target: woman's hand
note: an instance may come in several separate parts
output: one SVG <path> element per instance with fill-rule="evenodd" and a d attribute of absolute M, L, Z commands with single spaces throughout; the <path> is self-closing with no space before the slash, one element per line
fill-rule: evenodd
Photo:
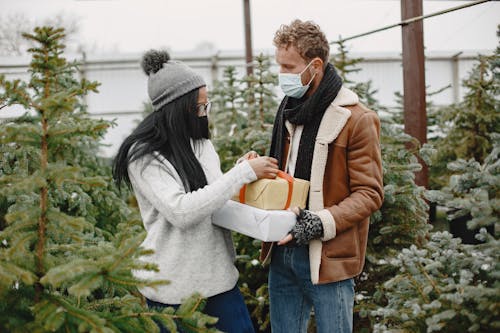
<path fill-rule="evenodd" d="M 271 157 L 264 156 L 250 159 L 249 158 L 248 162 L 256 174 L 258 179 L 265 178 L 273 179 L 276 178 L 278 171 L 279 171 L 277 161 L 276 159 Z"/>

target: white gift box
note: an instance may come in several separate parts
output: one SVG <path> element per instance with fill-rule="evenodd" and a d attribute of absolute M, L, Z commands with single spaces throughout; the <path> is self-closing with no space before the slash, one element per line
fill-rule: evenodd
<path fill-rule="evenodd" d="M 296 221 L 296 216 L 292 211 L 278 210 L 264 210 L 230 200 L 220 209 L 212 214 L 212 223 L 221 227 L 264 241 L 278 241 L 285 237 L 293 227 Z"/>

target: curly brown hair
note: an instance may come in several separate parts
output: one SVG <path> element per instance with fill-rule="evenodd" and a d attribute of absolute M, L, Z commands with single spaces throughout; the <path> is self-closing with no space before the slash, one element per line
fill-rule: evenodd
<path fill-rule="evenodd" d="M 303 21 L 296 19 L 288 25 L 283 24 L 276 32 L 273 41 L 274 45 L 279 48 L 293 46 L 296 48 L 301 57 L 308 61 L 318 57 L 326 64 L 328 62 L 330 49 L 328 41 L 318 25 L 311 21 Z"/>

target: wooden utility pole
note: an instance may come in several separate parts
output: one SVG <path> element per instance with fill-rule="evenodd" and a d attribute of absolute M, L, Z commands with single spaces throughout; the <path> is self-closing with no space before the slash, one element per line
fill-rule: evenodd
<path fill-rule="evenodd" d="M 250 0 L 243 0 L 244 10 L 244 14 L 245 36 L 245 45 L 246 59 L 246 63 L 247 75 L 253 74 L 253 53 L 252 49 L 251 26 L 250 4 Z"/>
<path fill-rule="evenodd" d="M 426 90 L 425 83 L 425 63 L 423 33 L 423 21 L 419 20 L 414 22 L 402 25 L 403 76 L 404 88 L 404 128 L 406 133 L 416 138 L 423 144 L 427 142 Z M 410 18 L 422 16 L 423 12 L 422 0 L 401 0 L 401 15 L 403 21 Z M 422 186 L 428 187 L 428 169 L 425 164 L 421 162 L 423 167 L 422 171 L 416 173 L 416 184 Z"/>

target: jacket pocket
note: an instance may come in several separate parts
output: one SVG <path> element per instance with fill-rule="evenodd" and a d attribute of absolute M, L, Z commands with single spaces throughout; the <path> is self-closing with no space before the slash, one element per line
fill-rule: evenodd
<path fill-rule="evenodd" d="M 356 226 L 338 235 L 333 239 L 323 244 L 323 256 L 328 260 L 344 259 L 353 258 L 359 257 L 359 242 L 358 237 L 357 226 Z"/>

